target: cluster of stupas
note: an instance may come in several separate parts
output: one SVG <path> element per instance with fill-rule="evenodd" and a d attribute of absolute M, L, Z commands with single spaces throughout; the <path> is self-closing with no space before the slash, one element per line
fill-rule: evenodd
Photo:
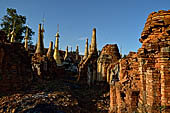
<path fill-rule="evenodd" d="M 78 81 L 84 83 L 90 87 L 94 87 L 101 84 L 106 84 L 110 86 L 110 113 L 127 113 L 138 112 L 142 113 L 146 112 L 153 113 L 163 112 L 166 113 L 170 112 L 170 43 L 170 11 L 164 11 L 160 11 L 151 13 L 148 18 L 143 31 L 141 35 L 140 42 L 142 43 L 142 47 L 136 52 L 130 52 L 125 58 L 121 58 L 117 44 L 108 44 L 104 46 L 101 52 L 98 52 L 97 48 L 96 35 L 96 30 L 94 27 L 92 34 L 91 44 L 88 46 L 88 39 L 86 39 L 84 56 L 81 58 L 79 54 L 78 45 L 76 48 L 76 52 L 68 52 L 68 46 L 66 47 L 66 51 L 59 50 L 59 32 L 57 32 L 55 45 L 53 51 L 53 42 L 51 42 L 47 52 L 45 48 L 44 49 L 43 37 L 44 28 L 39 24 L 38 40 L 35 52 L 33 55 L 30 52 L 28 45 L 28 29 L 26 30 L 25 43 L 25 47 L 21 44 L 15 42 L 15 28 L 10 34 L 10 42 L 8 41 L 6 36 L 4 32 L 0 31 L 0 83 L 1 91 L 4 91 L 16 88 L 26 87 L 35 77 L 44 79 L 48 79 L 54 78 L 58 75 L 63 75 L 66 71 L 70 71 L 75 72 L 78 76 Z"/>

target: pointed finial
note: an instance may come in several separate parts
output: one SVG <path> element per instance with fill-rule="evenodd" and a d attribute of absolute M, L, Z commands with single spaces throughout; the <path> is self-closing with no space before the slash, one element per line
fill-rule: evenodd
<path fill-rule="evenodd" d="M 78 51 L 78 45 L 76 45 L 76 51 Z"/>
<path fill-rule="evenodd" d="M 68 56 L 68 47 L 67 45 L 66 50 L 64 59 L 65 61 Z"/>
<path fill-rule="evenodd" d="M 91 53 L 91 45 L 90 43 L 88 52 L 89 54 L 88 55 L 92 54 Z"/>
<path fill-rule="evenodd" d="M 52 53 L 53 47 L 53 42 L 51 40 L 48 50 L 47 55 L 48 59 L 51 59 L 53 56 L 53 51 Z"/>
<path fill-rule="evenodd" d="M 59 34 L 59 24 L 57 24 L 57 31 Z"/>
<path fill-rule="evenodd" d="M 72 51 L 72 45 L 71 47 L 71 53 Z"/>
<path fill-rule="evenodd" d="M 16 20 L 14 20 L 13 25 L 13 31 L 15 28 Z"/>
<path fill-rule="evenodd" d="M 44 52 L 44 45 L 43 47 L 44 43 L 43 45 L 44 41 L 43 43 L 43 38 L 41 34 L 42 34 L 41 31 L 41 24 L 39 24 L 38 38 L 38 41 L 36 51 L 35 53 L 39 54 L 43 54 Z"/>
<path fill-rule="evenodd" d="M 26 25 L 25 40 L 25 45 L 24 46 L 26 51 L 28 51 L 28 25 Z"/>
<path fill-rule="evenodd" d="M 43 25 L 45 21 L 45 17 L 43 13 L 43 17 L 42 21 Z"/>
<path fill-rule="evenodd" d="M 44 19 L 44 15 L 43 13 L 42 25 L 42 30 L 40 31 L 45 32 L 44 27 L 45 17 Z"/>
<path fill-rule="evenodd" d="M 11 38 L 10 42 L 15 42 L 15 35 L 16 37 L 15 30 L 15 26 L 16 20 L 14 20 L 13 25 L 13 29 L 11 33 Z"/>
<path fill-rule="evenodd" d="M 85 51 L 83 59 L 85 60 L 88 56 L 89 52 L 88 51 L 88 39 L 87 37 L 85 47 Z"/>
<path fill-rule="evenodd" d="M 120 50 L 120 55 L 122 58 L 122 45 L 121 43 Z"/>
<path fill-rule="evenodd" d="M 41 27 L 41 35 L 43 41 L 44 39 L 44 31 L 45 33 L 44 26 L 44 22 L 45 20 L 43 16 L 42 24 L 43 23 Z M 43 46 L 44 49 L 44 42 L 42 46 Z"/>
<path fill-rule="evenodd" d="M 96 36 L 96 28 L 93 28 L 92 36 L 91 43 L 90 53 L 91 55 L 94 54 L 92 55 L 97 56 L 97 49 Z"/>
<path fill-rule="evenodd" d="M 57 65 L 61 65 L 60 55 L 59 50 L 59 33 L 57 31 L 56 35 L 56 39 L 54 51 L 54 55 L 53 56 L 57 64 Z"/>
<path fill-rule="evenodd" d="M 44 28 L 44 24 L 42 24 L 41 32 L 44 33 L 45 32 Z"/>
<path fill-rule="evenodd" d="M 59 34 L 59 24 L 57 24 L 57 30 L 56 37 L 60 38 L 58 37 L 60 37 Z"/>
<path fill-rule="evenodd" d="M 76 47 L 76 60 L 78 61 L 79 56 L 79 52 L 78 45 Z"/>
<path fill-rule="evenodd" d="M 25 36 L 25 40 L 27 38 L 28 40 L 28 25 L 26 25 L 26 29 Z"/>
<path fill-rule="evenodd" d="M 11 36 L 11 26 L 10 24 L 8 31 L 8 36 L 7 34 L 8 40 L 9 40 Z"/>

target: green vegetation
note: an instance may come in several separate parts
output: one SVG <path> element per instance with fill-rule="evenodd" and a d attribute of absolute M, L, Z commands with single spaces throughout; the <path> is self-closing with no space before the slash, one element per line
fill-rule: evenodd
<path fill-rule="evenodd" d="M 8 40 L 10 40 L 11 34 L 12 30 L 14 29 L 16 35 L 15 37 L 15 41 L 18 42 L 22 42 L 24 38 L 26 30 L 26 17 L 21 15 L 18 15 L 16 9 L 8 8 L 7 9 L 7 15 L 4 15 L 1 19 L 2 23 L 0 23 L 0 25 L 2 29 L 8 36 Z M 32 37 L 34 34 L 34 33 L 31 28 L 28 27 L 28 41 L 29 39 L 28 43 L 31 44 L 32 44 L 32 40 L 31 42 Z"/>

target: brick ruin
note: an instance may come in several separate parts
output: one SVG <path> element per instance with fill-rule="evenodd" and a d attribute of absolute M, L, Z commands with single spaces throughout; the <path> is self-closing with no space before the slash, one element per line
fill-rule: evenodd
<path fill-rule="evenodd" d="M 139 92 L 140 88 L 140 78 L 138 74 L 138 69 L 137 54 L 134 52 L 130 52 L 128 56 L 125 58 L 121 59 L 114 64 L 111 64 L 111 68 L 109 69 L 113 72 L 111 73 L 110 74 L 110 81 L 108 81 L 110 84 L 110 108 L 111 112 L 131 112 L 135 110 L 133 109 L 136 109 L 138 101 Z"/>
<path fill-rule="evenodd" d="M 92 33 L 92 37 L 91 44 L 88 51 L 88 39 L 86 40 L 85 53 L 85 54 L 82 60 L 80 61 L 79 66 L 79 77 L 81 78 L 78 78 L 84 81 L 87 82 L 88 86 L 91 86 L 93 83 L 94 85 L 97 79 L 97 64 L 98 54 L 97 50 L 96 37 L 96 28 L 94 28 Z"/>
<path fill-rule="evenodd" d="M 108 69 L 111 64 L 116 62 L 117 61 L 121 58 L 117 44 L 108 44 L 104 46 L 101 52 L 97 61 L 97 81 L 102 82 L 106 82 L 108 79 L 107 74 L 107 70 L 111 71 L 109 70 L 111 69 Z"/>
<path fill-rule="evenodd" d="M 170 76 L 170 37 L 170 11 L 164 11 L 160 11 L 151 13 L 148 18 L 143 31 L 141 35 L 140 42 L 142 43 L 142 47 L 138 49 L 137 53 L 131 51 L 127 57 L 120 60 L 116 63 L 113 66 L 113 72 L 111 76 L 116 76 L 111 79 L 110 85 L 110 112 L 137 112 L 144 113 L 142 112 L 156 113 L 161 112 L 165 113 L 170 112 Z M 118 69 L 114 67 L 118 66 Z"/>
<path fill-rule="evenodd" d="M 31 64 L 31 58 L 28 54 L 28 53 L 25 49 L 22 44 L 18 43 L 9 43 L 11 42 L 7 41 L 7 38 L 4 32 L 2 31 L 0 31 L 0 88 L 1 86 L 0 91 L 1 93 L 5 93 L 10 92 L 17 91 L 21 89 L 26 88 L 31 82 L 33 78 Z M 18 49 L 19 48 L 21 49 Z"/>

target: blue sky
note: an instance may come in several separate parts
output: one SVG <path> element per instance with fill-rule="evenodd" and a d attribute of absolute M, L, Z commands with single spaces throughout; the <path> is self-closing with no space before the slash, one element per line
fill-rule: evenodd
<path fill-rule="evenodd" d="M 151 12 L 161 10 L 166 10 L 170 9 L 170 0 L 0 0 L 0 18 L 6 14 L 6 8 L 13 8 L 17 9 L 17 13 L 23 15 L 27 17 L 27 24 L 32 28 L 35 33 L 33 37 L 33 41 L 35 45 L 37 40 L 38 28 L 38 24 L 42 22 L 44 14 L 45 20 L 45 34 L 44 32 L 45 37 L 44 41 L 45 47 L 49 46 L 50 41 L 55 41 L 55 35 L 57 31 L 57 23 L 61 27 L 59 28 L 60 36 L 60 48 L 64 51 L 67 45 L 72 46 L 74 51 L 77 45 L 79 45 L 80 53 L 84 53 L 85 40 L 88 36 L 90 42 L 91 40 L 92 30 L 95 26 L 97 33 L 97 46 L 100 51 L 104 45 L 109 44 L 118 44 L 119 48 L 122 48 L 122 53 L 127 54 L 131 51 L 137 51 L 141 47 L 141 43 L 139 41 L 140 36 L 145 24 L 147 17 Z"/>

